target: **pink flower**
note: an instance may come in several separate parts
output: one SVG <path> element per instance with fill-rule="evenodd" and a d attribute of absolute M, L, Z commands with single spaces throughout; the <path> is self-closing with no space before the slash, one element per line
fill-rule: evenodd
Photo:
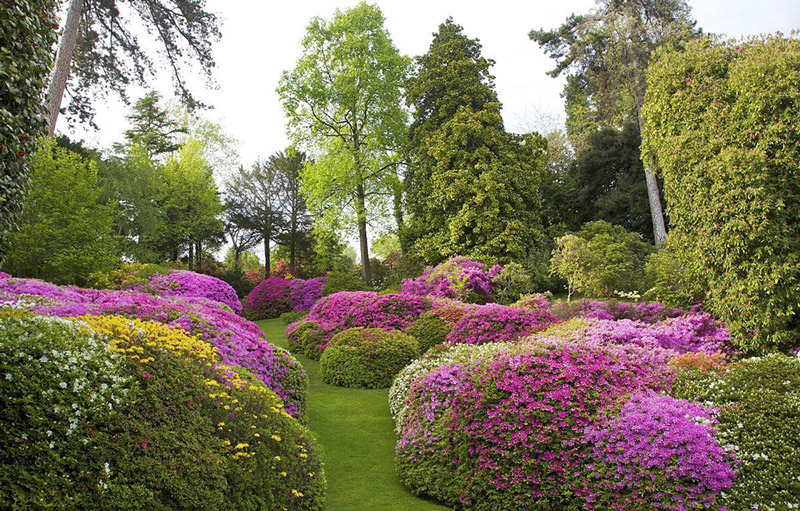
<path fill-rule="evenodd" d="M 153 376 L 148 372 L 146 371 L 142 373 L 142 377 L 146 379 L 149 379 Z"/>

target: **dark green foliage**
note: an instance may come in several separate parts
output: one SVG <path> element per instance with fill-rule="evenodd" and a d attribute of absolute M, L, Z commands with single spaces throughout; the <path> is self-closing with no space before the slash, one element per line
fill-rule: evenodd
<path fill-rule="evenodd" d="M 393 377 L 410 362 L 419 355 L 419 346 L 413 337 L 398 331 L 369 328 L 353 328 L 335 335 L 328 344 L 320 360 L 320 369 L 323 381 L 329 384 L 348 387 L 379 388 L 386 388 L 391 385 Z"/>
<path fill-rule="evenodd" d="M 404 332 L 414 338 L 417 342 L 420 349 L 420 353 L 424 353 L 434 346 L 444 343 L 447 335 L 450 331 L 452 327 L 450 323 L 442 319 L 433 312 L 426 312 L 409 327 Z"/>
<path fill-rule="evenodd" d="M 9 234 L 17 229 L 17 221 L 21 212 L 23 198 L 29 183 L 29 158 L 38 149 L 41 137 L 47 134 L 47 111 L 42 101 L 54 54 L 53 47 L 57 36 L 55 11 L 58 4 L 55 0 L 17 0 L 0 2 L 0 192 L 0 265 L 6 256 Z"/>
<path fill-rule="evenodd" d="M 299 311 L 293 311 L 289 312 L 285 312 L 279 316 L 282 321 L 287 325 L 291 323 L 301 321 L 307 314 L 307 312 Z"/>
<path fill-rule="evenodd" d="M 649 255 L 645 268 L 645 277 L 642 289 L 644 298 L 648 301 L 660 302 L 672 307 L 689 307 L 702 301 L 706 298 L 707 285 L 699 274 L 693 273 L 693 265 L 681 260 L 674 250 L 668 248 Z"/>
<path fill-rule="evenodd" d="M 800 322 L 796 301 L 800 293 L 800 131 L 800 41 L 776 36 L 742 42 L 702 40 L 691 43 L 683 53 L 662 52 L 648 72 L 648 96 L 643 112 L 647 118 L 644 147 L 648 156 L 656 160 L 664 178 L 664 192 L 673 229 L 670 235 L 670 243 L 682 260 L 692 263 L 689 271 L 707 277 L 710 294 L 708 305 L 730 328 L 741 348 L 760 352 L 790 349 L 800 344 Z"/>
<path fill-rule="evenodd" d="M 56 283 L 84 285 L 92 272 L 112 269 L 120 261 L 115 253 L 117 239 L 113 234 L 114 212 L 111 206 L 101 203 L 101 188 L 94 162 L 84 160 L 78 155 L 47 142 L 31 159 L 30 176 L 33 186 L 25 201 L 25 209 L 19 220 L 20 230 L 10 236 L 11 246 L 3 269 L 14 276 L 39 278 Z"/>
<path fill-rule="evenodd" d="M 327 278 L 328 279 L 322 290 L 322 295 L 325 296 L 342 291 L 357 291 L 366 290 L 367 287 L 360 275 L 357 271 L 351 271 L 339 270 L 328 273 Z"/>
<path fill-rule="evenodd" d="M 160 105 L 161 95 L 156 91 L 151 91 L 137 101 L 131 114 L 127 117 L 130 127 L 124 133 L 126 139 L 130 145 L 135 145 L 146 149 L 150 157 L 161 154 L 177 152 L 182 145 L 177 141 L 178 135 L 188 135 L 188 128 L 183 126 Z"/>
<path fill-rule="evenodd" d="M 720 375 L 693 370 L 680 372 L 673 385 L 673 392 L 677 397 L 711 403 L 720 409 L 719 420 L 720 444 L 736 445 L 736 456 L 740 462 L 737 468 L 738 474 L 733 487 L 724 493 L 723 505 L 729 509 L 755 509 L 759 508 L 792 509 L 800 505 L 800 481 L 796 478 L 800 471 L 800 375 L 800 359 L 779 354 L 773 354 L 765 357 L 746 360 L 735 365 L 727 372 Z"/>
<path fill-rule="evenodd" d="M 533 283 L 531 277 L 523 267 L 519 263 L 512 262 L 503 267 L 501 273 L 492 280 L 493 285 L 492 292 L 493 297 L 496 302 L 501 304 L 508 305 L 515 302 L 523 295 L 530 294 L 533 290 Z"/>
<path fill-rule="evenodd" d="M 449 19 L 439 27 L 428 53 L 416 59 L 414 72 L 407 82 L 407 103 L 415 110 L 408 149 L 411 161 L 405 179 L 406 203 L 411 214 L 407 228 L 401 234 L 401 242 L 413 255 L 429 264 L 438 263 L 455 254 L 503 263 L 525 257 L 541 238 L 539 223 L 540 196 L 539 187 L 546 144 L 538 135 L 514 136 L 505 131 L 492 78 L 488 71 L 493 62 L 481 56 L 481 47 L 477 40 L 467 38 L 459 25 Z"/>

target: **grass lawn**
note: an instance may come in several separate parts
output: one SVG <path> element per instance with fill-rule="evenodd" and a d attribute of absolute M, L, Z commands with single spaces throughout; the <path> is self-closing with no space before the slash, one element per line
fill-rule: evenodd
<path fill-rule="evenodd" d="M 447 508 L 414 496 L 403 487 L 396 474 L 394 463 L 394 449 L 396 437 L 388 405 L 388 389 L 371 390 L 353 389 L 331 386 L 322 382 L 318 362 L 309 359 L 303 355 L 296 355 L 309 376 L 308 416 L 310 429 L 317 435 L 322 448 L 328 484 L 327 511 L 396 511 L 443 510 Z M 280 319 L 257 322 L 271 342 L 288 349 L 284 331 L 286 326 Z"/>

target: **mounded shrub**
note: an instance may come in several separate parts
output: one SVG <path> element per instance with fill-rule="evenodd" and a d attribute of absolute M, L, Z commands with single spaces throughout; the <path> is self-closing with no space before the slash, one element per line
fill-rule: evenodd
<path fill-rule="evenodd" d="M 434 267 L 429 267 L 424 270 L 421 276 L 414 280 L 408 279 L 403 281 L 400 293 L 443 298 L 451 298 L 474 303 L 485 303 L 492 300 L 493 279 L 501 274 L 503 267 L 495 266 L 487 270 L 484 264 L 465 257 L 454 257 L 449 260 Z"/>
<path fill-rule="evenodd" d="M 166 274 L 156 274 L 149 279 L 148 292 L 161 296 L 170 296 L 203 298 L 220 302 L 228 306 L 237 314 L 242 313 L 242 304 L 232 286 L 219 278 L 190 271 L 182 270 L 174 270 Z"/>
<path fill-rule="evenodd" d="M 657 302 L 644 302 L 635 304 L 620 302 L 613 300 L 601 301 L 577 300 L 579 301 L 560 302 L 553 306 L 552 310 L 555 315 L 562 319 L 570 319 L 576 317 L 581 317 L 612 320 L 630 319 L 647 323 L 652 323 L 688 314 L 685 309 L 669 307 Z"/>
<path fill-rule="evenodd" d="M 335 326 L 339 328 L 345 328 L 345 320 L 353 309 L 363 304 L 366 304 L 378 298 L 380 294 L 370 291 L 342 291 L 324 297 L 320 299 L 315 303 L 306 319 L 313 320 L 325 325 Z"/>
<path fill-rule="evenodd" d="M 297 312 L 306 312 L 310 311 L 314 304 L 322 295 L 322 290 L 327 281 L 327 277 L 317 277 L 308 280 L 298 279 L 292 279 L 289 285 L 290 289 L 289 300 L 292 311 Z"/>
<path fill-rule="evenodd" d="M 418 343 L 421 353 L 424 353 L 434 346 L 445 342 L 449 333 L 452 329 L 452 325 L 432 312 L 427 312 L 423 314 L 404 331 L 414 338 Z"/>
<path fill-rule="evenodd" d="M 338 293 L 343 292 L 365 291 L 367 288 L 366 284 L 357 271 L 350 271 L 343 270 L 339 271 L 334 271 L 329 273 L 325 284 L 322 289 L 322 295 L 327 296 Z"/>
<path fill-rule="evenodd" d="M 286 333 L 290 350 L 296 353 L 302 353 L 314 360 L 319 360 L 329 341 L 339 331 L 334 327 L 323 325 L 315 321 L 302 321 L 304 322 L 294 323 L 287 328 Z"/>
<path fill-rule="evenodd" d="M 773 509 L 786 510 L 800 508 L 800 407 L 800 359 L 780 354 L 773 354 L 764 357 L 747 359 L 731 366 L 728 371 L 704 371 L 697 369 L 680 371 L 673 385 L 673 394 L 681 398 L 709 403 L 720 409 L 718 419 L 719 437 L 722 443 L 734 446 L 739 463 L 737 467 L 738 474 L 733 486 L 722 498 L 722 504 L 730 510 Z"/>
<path fill-rule="evenodd" d="M 345 327 L 349 328 L 358 327 L 403 330 L 408 327 L 422 314 L 431 308 L 431 304 L 429 300 L 423 297 L 412 295 L 392 293 L 379 296 L 371 300 L 363 302 L 352 308 L 344 321 Z"/>
<path fill-rule="evenodd" d="M 346 330 L 335 335 L 328 344 L 320 359 L 320 369 L 323 381 L 329 384 L 347 387 L 378 388 L 386 388 L 390 386 L 394 376 L 419 354 L 418 344 L 411 336 L 398 331 L 389 331 L 378 328 L 362 328 L 358 327 Z"/>
<path fill-rule="evenodd" d="M 550 292 L 544 293 L 530 294 L 522 296 L 510 306 L 525 309 L 533 311 L 552 312 L 552 304 L 551 300 L 552 296 Z"/>
<path fill-rule="evenodd" d="M 257 320 L 277 318 L 283 313 L 291 310 L 290 303 L 290 281 L 282 278 L 273 277 L 264 280 L 255 287 L 245 299 L 243 314 L 249 319 L 254 321 Z"/>
<path fill-rule="evenodd" d="M 572 488 L 572 478 L 580 469 L 587 449 L 580 442 L 584 430 L 600 410 L 617 402 L 629 393 L 644 389 L 661 390 L 668 386 L 672 373 L 666 366 L 668 356 L 633 346 L 605 345 L 566 342 L 559 339 L 543 339 L 539 341 L 516 345 L 486 358 L 448 364 L 422 374 L 412 382 L 406 401 L 407 407 L 397 448 L 397 465 L 401 481 L 415 493 L 431 496 L 449 505 L 479 510 L 500 509 L 581 509 L 582 504 Z"/>
<path fill-rule="evenodd" d="M 296 323 L 302 321 L 308 313 L 306 312 L 302 312 L 298 311 L 298 312 L 293 311 L 291 312 L 287 312 L 280 315 L 280 318 L 284 323 L 288 325 L 292 323 Z"/>
<path fill-rule="evenodd" d="M 533 311 L 494 304 L 489 304 L 470 311 L 454 324 L 452 329 L 447 336 L 447 342 L 454 344 L 460 343 L 475 344 L 481 344 L 495 342 L 509 342 L 529 334 L 543 330 L 555 322 L 557 318 L 546 311 Z"/>
<path fill-rule="evenodd" d="M 585 510 L 624 509 L 634 511 L 649 511 L 653 509 L 680 511 L 688 509 L 722 509 L 720 494 L 729 490 L 735 477 L 735 459 L 731 452 L 722 448 L 715 438 L 717 422 L 716 411 L 700 404 L 648 392 L 636 394 L 623 404 L 620 410 L 599 425 L 586 428 L 584 442 L 589 445 L 589 461 L 578 480 L 579 493 L 586 501 Z"/>

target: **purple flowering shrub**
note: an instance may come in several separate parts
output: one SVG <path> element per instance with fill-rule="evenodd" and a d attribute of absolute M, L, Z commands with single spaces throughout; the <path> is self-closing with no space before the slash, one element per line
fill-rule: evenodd
<path fill-rule="evenodd" d="M 651 323 L 663 321 L 669 318 L 679 317 L 688 313 L 684 309 L 669 307 L 657 302 L 649 303 L 645 302 L 634 304 L 619 302 L 613 300 L 605 301 L 591 301 L 583 299 L 569 302 L 561 302 L 553 306 L 553 312 L 562 319 L 568 319 L 576 317 L 582 317 L 611 320 L 627 319 Z"/>
<path fill-rule="evenodd" d="M 553 304 L 551 300 L 552 296 L 549 292 L 547 293 L 541 293 L 525 295 L 523 296 L 517 301 L 510 306 L 514 307 L 535 311 L 540 311 L 552 313 Z"/>
<path fill-rule="evenodd" d="M 476 344 L 513 341 L 529 334 L 544 330 L 557 321 L 556 317 L 546 311 L 535 311 L 493 304 L 478 307 L 466 314 L 454 324 L 446 340 L 453 344 L 461 343 Z"/>
<path fill-rule="evenodd" d="M 306 312 L 310 311 L 314 304 L 322 295 L 322 290 L 327 281 L 327 277 L 317 277 L 308 280 L 298 279 L 294 279 L 290 281 L 290 292 L 289 299 L 293 312 Z"/>
<path fill-rule="evenodd" d="M 601 510 L 616 509 L 630 511 L 710 509 L 720 509 L 720 493 L 731 488 L 735 476 L 733 455 L 722 448 L 715 439 L 717 422 L 714 411 L 700 404 L 648 392 L 634 394 L 607 422 L 586 427 L 583 442 L 590 446 L 589 453 L 590 460 L 578 481 L 579 493 L 585 501 L 587 510 Z"/>
<path fill-rule="evenodd" d="M 431 302 L 426 298 L 414 295 L 392 293 L 390 294 L 380 295 L 369 301 L 363 302 L 351 308 L 344 321 L 344 327 L 349 328 L 357 327 L 380 328 L 390 330 L 404 330 L 431 308 Z"/>
<path fill-rule="evenodd" d="M 580 503 L 570 487 L 571 477 L 582 468 L 587 448 L 580 442 L 584 429 L 592 424 L 596 413 L 630 393 L 643 389 L 661 390 L 667 388 L 672 374 L 666 364 L 668 357 L 662 349 L 653 351 L 630 345 L 576 343 L 554 338 L 541 338 L 495 354 L 490 358 L 442 366 L 419 376 L 412 382 L 406 398 L 406 409 L 396 450 L 400 478 L 413 492 L 434 497 L 448 505 L 478 510 L 501 509 L 580 509 Z"/>
<path fill-rule="evenodd" d="M 192 297 L 209 299 L 223 303 L 231 308 L 237 314 L 242 312 L 242 305 L 234 289 L 227 282 L 212 276 L 184 270 L 174 270 L 167 274 L 155 274 L 149 279 L 148 292 L 162 296 Z"/>
<path fill-rule="evenodd" d="M 345 324 L 345 320 L 353 309 L 363 304 L 366 304 L 376 299 L 380 296 L 378 293 L 370 291 L 342 291 L 324 297 L 318 300 L 311 309 L 306 319 L 316 321 L 321 324 L 335 326 L 341 329 L 346 328 Z"/>
<path fill-rule="evenodd" d="M 485 303 L 492 300 L 493 281 L 502 271 L 502 266 L 495 266 L 487 270 L 484 264 L 466 258 L 457 256 L 432 268 L 427 267 L 418 279 L 405 279 L 402 284 L 401 293 L 416 295 L 458 299 L 466 302 Z"/>
<path fill-rule="evenodd" d="M 276 277 L 272 277 L 264 280 L 255 287 L 247 296 L 244 302 L 243 314 L 249 319 L 254 320 L 277 318 L 283 313 L 291 310 L 290 303 L 290 281 L 286 279 Z"/>
<path fill-rule="evenodd" d="M 255 324 L 232 312 L 218 302 L 202 298 L 161 297 L 148 294 L 113 290 L 82 289 L 56 286 L 35 279 L 0 279 L 0 302 L 23 304 L 37 314 L 68 318 L 89 315 L 115 315 L 159 322 L 177 327 L 216 347 L 223 364 L 246 368 L 284 401 L 287 412 L 298 418 L 302 418 L 306 400 L 307 377 L 301 366 L 291 354 L 269 342 Z"/>

